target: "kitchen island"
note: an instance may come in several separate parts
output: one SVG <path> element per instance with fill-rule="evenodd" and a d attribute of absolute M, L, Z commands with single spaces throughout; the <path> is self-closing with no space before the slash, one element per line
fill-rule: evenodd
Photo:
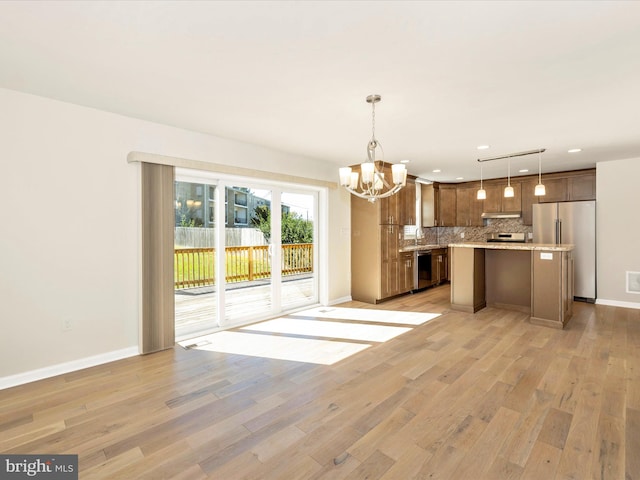
<path fill-rule="evenodd" d="M 573 304 L 573 265 L 572 252 L 575 246 L 566 244 L 504 243 L 467 242 L 450 244 L 451 292 L 451 309 L 474 313 L 487 306 L 516 309 L 529 314 L 531 323 L 548 326 L 561 329 L 571 317 Z"/>

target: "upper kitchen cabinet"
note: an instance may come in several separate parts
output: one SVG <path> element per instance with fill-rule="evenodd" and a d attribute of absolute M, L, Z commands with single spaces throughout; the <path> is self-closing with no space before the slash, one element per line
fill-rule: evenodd
<path fill-rule="evenodd" d="M 543 178 L 543 183 L 545 186 L 546 194 L 538 199 L 538 203 L 562 202 L 568 200 L 568 180 L 566 177 L 562 178 Z"/>
<path fill-rule="evenodd" d="M 421 189 L 421 205 L 422 227 L 447 226 L 455 226 L 456 218 L 456 184 L 444 184 L 434 183 L 432 184 L 419 184 Z"/>
<path fill-rule="evenodd" d="M 542 181 L 545 186 L 546 194 L 537 198 L 539 203 L 592 200 L 596 200 L 596 176 L 595 169 L 550 174 L 542 176 Z"/>
<path fill-rule="evenodd" d="M 376 200 L 378 207 L 379 216 L 378 222 L 380 225 L 391 224 L 399 225 L 401 217 L 401 207 L 400 194 L 398 193 L 389 197 Z"/>
<path fill-rule="evenodd" d="M 418 183 L 421 190 L 421 205 L 422 227 L 431 227 L 438 226 L 439 214 L 438 210 L 439 206 L 439 189 L 438 184 L 426 184 Z"/>
<path fill-rule="evenodd" d="M 520 182 L 511 181 L 511 185 L 514 190 L 514 197 L 508 198 L 504 198 L 504 189 L 506 186 L 506 182 L 502 182 L 498 184 L 489 184 L 485 183 L 484 187 L 486 191 L 486 198 L 484 201 L 484 212 L 494 213 L 505 212 L 520 212 L 522 208 L 522 188 Z"/>
<path fill-rule="evenodd" d="M 405 186 L 400 191 L 393 195 L 376 201 L 379 205 L 379 224 L 383 225 L 387 224 L 400 225 L 416 225 L 416 184 L 414 179 L 408 178 Z"/>
<path fill-rule="evenodd" d="M 456 226 L 456 184 L 440 184 L 439 189 L 439 219 L 438 226 Z"/>
<path fill-rule="evenodd" d="M 522 217 L 522 221 L 524 225 L 532 225 L 532 220 L 533 204 L 538 203 L 538 197 L 534 196 L 535 188 L 538 182 L 537 179 L 529 179 L 521 182 L 521 195 Z"/>
<path fill-rule="evenodd" d="M 521 188 L 521 183 L 512 181 L 511 184 L 514 190 L 514 196 L 509 198 L 505 198 L 502 194 L 502 212 L 517 212 L 521 211 L 522 207 L 521 202 L 522 195 Z"/>
<path fill-rule="evenodd" d="M 570 201 L 591 200 L 596 200 L 596 179 L 595 170 L 582 173 L 577 173 L 569 177 L 568 182 L 568 192 Z"/>
<path fill-rule="evenodd" d="M 456 224 L 459 226 L 483 226 L 483 221 L 482 217 L 483 209 L 483 201 L 477 199 L 477 194 L 478 186 L 461 186 L 456 189 Z"/>
<path fill-rule="evenodd" d="M 399 212 L 400 225 L 416 225 L 416 181 L 412 178 L 407 178 L 406 186 L 400 190 L 397 195 L 400 195 L 399 202 L 400 207 Z"/>

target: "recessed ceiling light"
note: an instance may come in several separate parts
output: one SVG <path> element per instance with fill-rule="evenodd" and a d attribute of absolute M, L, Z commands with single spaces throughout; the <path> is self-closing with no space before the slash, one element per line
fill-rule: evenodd
<path fill-rule="evenodd" d="M 520 168 L 519 173 L 525 173 L 530 171 L 527 169 L 521 169 Z"/>
<path fill-rule="evenodd" d="M 569 148 L 568 153 L 577 153 L 582 151 L 582 149 L 580 148 L 572 148 L 574 149 L 570 149 Z"/>
<path fill-rule="evenodd" d="M 477 146 L 478 151 L 479 150 L 483 150 L 488 149 L 491 147 L 488 145 L 479 145 L 481 146 Z"/>
<path fill-rule="evenodd" d="M 410 160 L 406 159 L 402 159 L 404 160 L 400 160 L 400 164 L 401 163 L 405 164 L 410 163 Z"/>
<path fill-rule="evenodd" d="M 456 180 L 462 180 L 465 178 L 463 177 L 456 177 Z"/>
<path fill-rule="evenodd" d="M 435 169 L 431 172 L 434 173 L 439 173 L 442 171 L 439 169 Z"/>

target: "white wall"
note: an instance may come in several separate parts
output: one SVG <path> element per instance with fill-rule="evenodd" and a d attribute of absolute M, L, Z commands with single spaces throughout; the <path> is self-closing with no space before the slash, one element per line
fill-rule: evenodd
<path fill-rule="evenodd" d="M 640 251 L 637 247 L 640 243 L 640 197 L 639 193 L 640 167 L 640 158 L 597 163 L 596 173 L 597 211 L 597 288 L 598 303 L 640 308 L 640 295 L 625 292 L 626 286 L 626 271 L 640 272 Z"/>
<path fill-rule="evenodd" d="M 90 362 L 91 357 L 123 356 L 137 352 L 139 303 L 139 165 L 126 163 L 129 151 L 139 151 L 285 173 L 297 176 L 336 182 L 336 168 L 331 164 L 251 145 L 187 131 L 0 88 L 0 151 L 1 173 L 0 202 L 4 210 L 0 230 L 0 377 L 17 376 L 69 362 L 71 366 Z M 331 253 L 326 271 L 332 285 L 325 287 L 329 302 L 350 296 L 348 236 L 342 230 L 349 227 L 348 198 L 337 189 L 328 189 L 327 239 Z M 62 323 L 71 320 L 72 330 L 62 332 Z"/>

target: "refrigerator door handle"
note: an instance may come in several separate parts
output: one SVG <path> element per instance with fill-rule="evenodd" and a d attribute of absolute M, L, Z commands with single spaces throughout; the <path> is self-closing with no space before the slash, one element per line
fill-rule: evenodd
<path fill-rule="evenodd" d="M 556 222 L 556 242 L 557 244 L 561 244 L 562 242 L 562 221 L 559 219 L 557 219 Z"/>

